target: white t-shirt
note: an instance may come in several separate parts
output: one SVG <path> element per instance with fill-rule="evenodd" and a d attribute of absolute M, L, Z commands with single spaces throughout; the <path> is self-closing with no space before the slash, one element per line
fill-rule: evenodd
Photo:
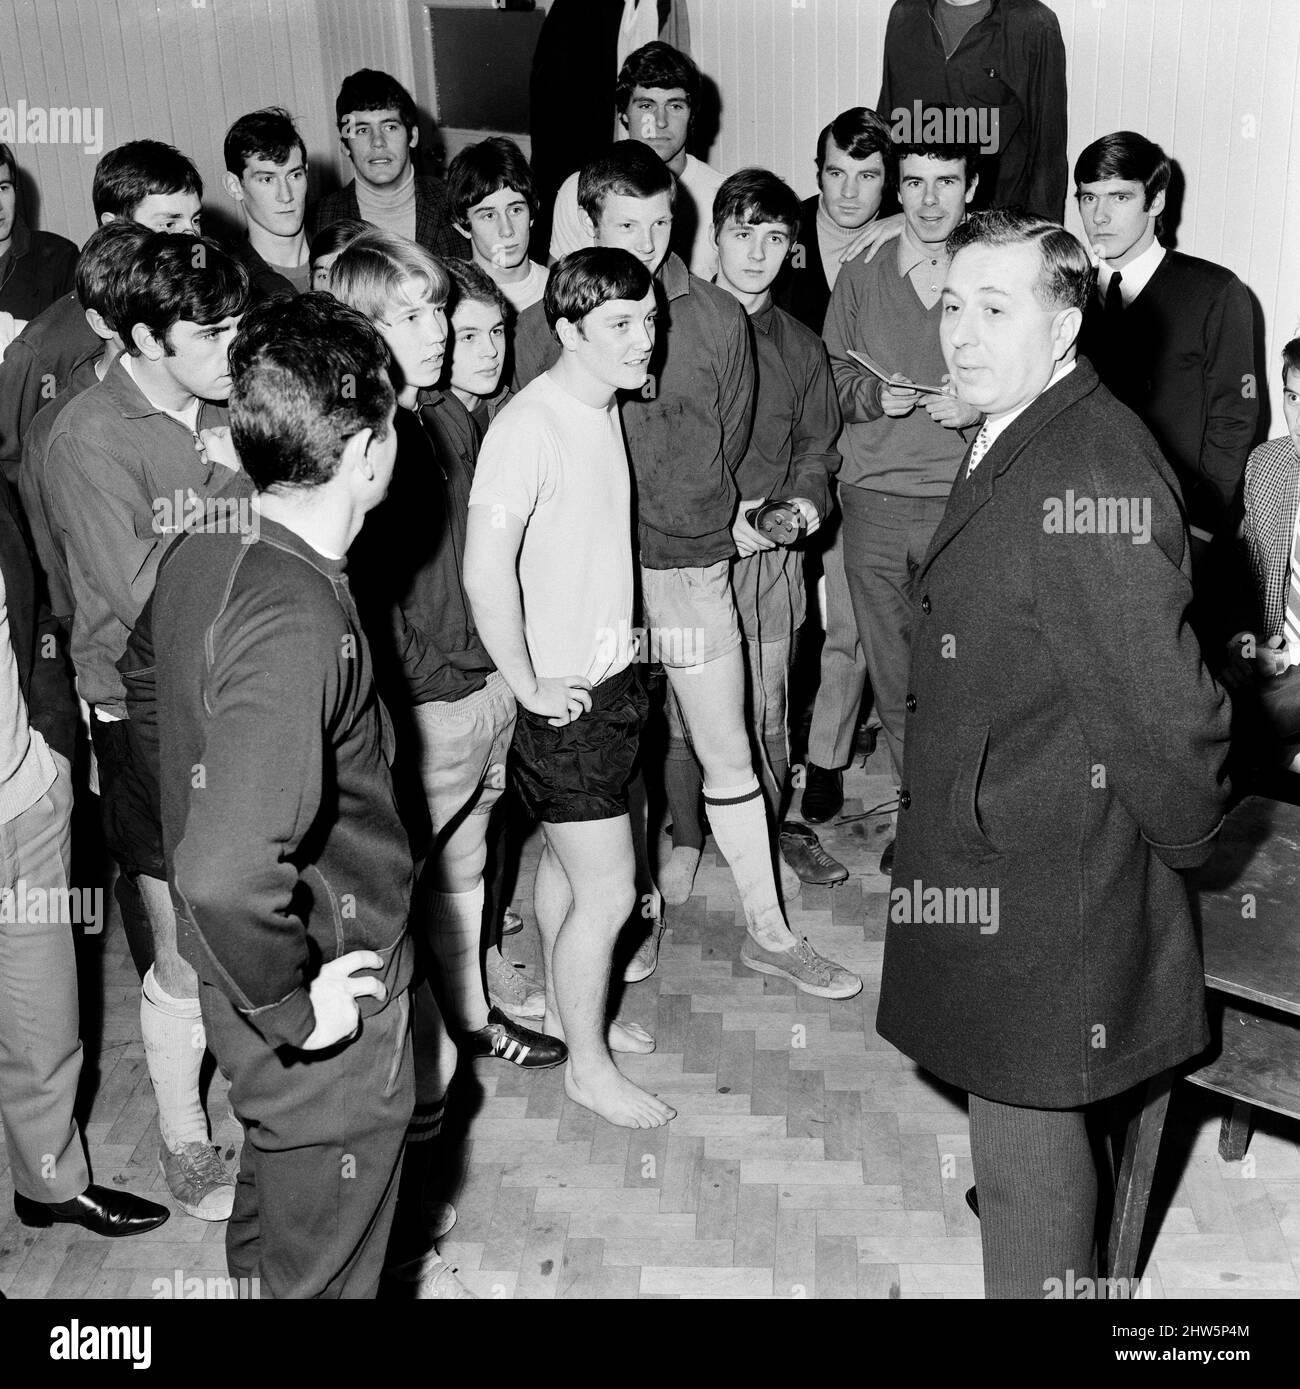
<path fill-rule="evenodd" d="M 630 664 L 635 644 L 632 629 L 633 577 L 630 468 L 617 405 L 595 408 L 580 402 L 545 373 L 530 383 L 497 414 L 483 440 L 469 499 L 470 506 L 499 506 L 525 524 L 518 566 L 527 649 L 537 677 L 584 676 L 597 686 Z"/>
<path fill-rule="evenodd" d="M 549 277 L 549 268 L 529 259 L 527 276 L 512 283 L 497 282 L 499 288 L 518 314 L 542 299 Z"/>
<path fill-rule="evenodd" d="M 715 196 L 724 178 L 710 166 L 688 154 L 683 172 L 678 180 L 672 248 L 688 260 L 690 272 L 709 280 L 717 271 L 717 257 L 711 241 L 712 208 Z M 579 173 L 575 172 L 564 181 L 556 196 L 553 213 L 550 255 L 553 259 L 594 244 L 581 222 L 577 197 Z M 688 257 L 683 254 L 679 226 L 693 221 L 694 230 Z"/>

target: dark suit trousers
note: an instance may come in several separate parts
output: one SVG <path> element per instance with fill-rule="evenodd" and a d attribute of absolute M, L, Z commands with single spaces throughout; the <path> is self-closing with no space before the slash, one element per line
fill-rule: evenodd
<path fill-rule="evenodd" d="M 208 1042 L 231 1083 L 230 1102 L 245 1131 L 234 1208 L 226 1234 L 228 1270 L 233 1280 L 259 1278 L 259 1297 L 279 1299 L 368 1299 L 376 1296 L 395 1208 L 405 1133 L 415 1104 L 408 990 L 362 1021 L 361 1032 L 348 1043 L 318 1052 L 271 1048 L 222 993 L 200 979 L 200 1001 Z"/>
<path fill-rule="evenodd" d="M 972 1094 L 969 1098 L 970 1140 L 979 1207 L 986 1299 L 1043 1299 L 1049 1295 L 1049 1279 L 1059 1279 L 1063 1289 L 1095 1276 L 1094 1248 L 1098 1179 L 1086 1127 L 1086 1111 L 1032 1109 L 996 1103 Z"/>
<path fill-rule="evenodd" d="M 910 659 L 910 621 L 914 578 L 947 505 L 947 497 L 913 498 L 875 492 L 847 484 L 838 489 L 843 517 L 843 555 L 850 596 L 878 712 L 897 777 L 902 775 L 906 693 Z"/>

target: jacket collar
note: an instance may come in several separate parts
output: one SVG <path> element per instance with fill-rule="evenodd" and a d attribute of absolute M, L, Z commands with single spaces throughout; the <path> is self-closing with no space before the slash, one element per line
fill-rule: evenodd
<path fill-rule="evenodd" d="M 29 252 L 31 244 L 31 233 L 25 221 L 21 215 L 17 215 L 14 220 L 9 249 L 9 263 L 11 268 L 17 260 Z"/>
<path fill-rule="evenodd" d="M 1051 421 L 1097 389 L 1100 380 L 1087 358 L 1076 357 L 1074 370 L 1037 397 L 990 445 L 974 474 L 966 477 L 970 447 L 964 456 L 944 515 L 935 532 L 919 573 L 924 574 L 943 550 L 993 496 L 997 479 L 1012 466 L 1033 440 Z"/>
<path fill-rule="evenodd" d="M 134 419 L 157 415 L 169 419 L 174 418 L 150 402 L 123 365 L 125 354 L 119 354 L 99 385 L 125 419 Z M 213 407 L 211 402 L 201 400 L 195 428 L 201 428 L 205 417 Z"/>
<path fill-rule="evenodd" d="M 683 261 L 673 252 L 669 252 L 656 277 L 659 281 L 669 302 L 689 293 L 690 285 L 690 273 Z"/>

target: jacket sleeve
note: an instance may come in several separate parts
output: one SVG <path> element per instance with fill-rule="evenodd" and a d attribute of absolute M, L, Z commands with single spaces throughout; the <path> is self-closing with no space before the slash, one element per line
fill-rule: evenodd
<path fill-rule="evenodd" d="M 153 590 L 158 563 L 171 537 L 163 534 L 140 534 L 139 518 L 152 515 L 150 501 L 114 457 L 96 448 L 94 442 L 56 429 L 47 452 L 46 477 L 54 510 L 62 529 L 66 550 L 109 605 L 115 617 L 127 627 L 134 625 L 144 601 Z"/>
<path fill-rule="evenodd" d="M 1188 617 L 1193 592 L 1182 569 L 1185 532 L 1175 496 L 1131 442 L 1117 435 L 1108 450 L 1087 449 L 1088 461 L 1081 467 L 1082 447 L 1067 459 L 1062 441 L 1054 468 L 1040 470 L 1043 486 L 1063 495 L 1067 481 L 1081 497 L 1130 497 L 1135 477 L 1147 472 L 1150 531 L 1148 541 L 1135 543 L 1135 534 L 1054 534 L 1037 525 L 1034 541 L 1035 583 L 1047 654 L 1062 687 L 1071 692 L 1074 713 L 1106 782 L 1136 822 L 1144 839 L 1165 863 L 1176 870 L 1194 867 L 1208 858 L 1226 805 L 1222 771 L 1227 751 L 1230 712 L 1226 697 L 1209 676 Z M 1115 468 L 1108 459 L 1126 454 L 1137 467 Z"/>
<path fill-rule="evenodd" d="M 843 267 L 837 277 L 827 312 L 823 336 L 829 356 L 834 383 L 844 423 L 870 422 L 882 417 L 879 379 L 848 358 L 846 350 L 858 343 L 857 322 L 859 310 L 860 283 L 852 265 Z"/>
<path fill-rule="evenodd" d="M 519 316 L 513 341 L 514 363 L 513 390 L 518 391 L 544 372 L 554 363 L 558 354 L 558 346 L 547 324 L 542 304 L 538 303 L 531 306 Z"/>
<path fill-rule="evenodd" d="M 793 452 L 793 472 L 792 495 L 805 497 L 814 504 L 822 521 L 826 520 L 832 507 L 831 480 L 839 471 L 842 461 L 835 444 L 843 425 L 827 354 L 823 344 L 815 343 L 808 354 L 806 383 L 801 396 L 792 434 Z"/>
<path fill-rule="evenodd" d="M 1230 508 L 1253 444 L 1258 418 L 1257 389 L 1252 389 L 1254 377 L 1253 317 L 1246 289 L 1234 276 L 1223 288 L 1207 315 L 1203 353 L 1205 372 L 1206 423 L 1198 466 L 1203 483 L 1213 489 L 1221 509 Z"/>
<path fill-rule="evenodd" d="M 301 1046 L 316 1025 L 308 991 L 312 970 L 305 925 L 296 906 L 300 893 L 312 895 L 294 863 L 299 848 L 316 819 L 324 796 L 325 730 L 334 714 L 340 688 L 339 653 L 342 633 L 323 633 L 313 614 L 302 612 L 295 594 L 283 594 L 274 603 L 232 603 L 210 636 L 214 654 L 204 691 L 210 714 L 200 766 L 192 772 L 187 816 L 174 852 L 175 889 L 228 998 L 271 1045 Z"/>
<path fill-rule="evenodd" d="M 6 350 L 0 363 L 0 470 L 10 482 L 16 481 L 24 435 L 28 424 L 47 399 L 53 398 L 53 391 L 43 397 L 40 363 L 20 335 Z"/>
<path fill-rule="evenodd" d="M 1025 112 L 1028 168 L 1027 206 L 1030 211 L 1055 222 L 1063 223 L 1068 180 L 1066 55 L 1057 17 L 1049 11 L 1029 46 L 1025 84 L 1019 95 Z"/>

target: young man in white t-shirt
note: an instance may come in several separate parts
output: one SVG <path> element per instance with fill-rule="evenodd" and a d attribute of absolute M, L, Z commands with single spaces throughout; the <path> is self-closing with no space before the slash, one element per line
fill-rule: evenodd
<path fill-rule="evenodd" d="M 651 275 L 630 253 L 594 247 L 567 256 L 553 271 L 544 300 L 546 319 L 561 348 L 559 360 L 500 411 L 483 441 L 470 498 L 463 579 L 481 639 L 519 703 L 511 766 L 520 797 L 546 835 L 534 889 L 546 978 L 546 1032 L 567 1041 L 566 1094 L 617 1126 L 660 1127 L 676 1112 L 628 1080 L 614 1065 L 611 1050 L 650 1051 L 655 1041 L 639 1026 L 605 1021 L 613 943 L 635 905 L 635 863 L 627 796 L 648 701 L 635 670 L 630 471 L 615 392 L 643 387 L 654 342 L 656 302 Z"/>
<path fill-rule="evenodd" d="M 532 171 L 517 144 L 499 135 L 467 147 L 455 156 L 448 170 L 448 195 L 453 226 L 470 244 L 472 262 L 490 275 L 517 313 L 542 300 L 549 269 L 528 257 L 530 232 L 539 207 Z"/>
<path fill-rule="evenodd" d="M 630 54 L 619 75 L 615 101 L 618 120 L 628 138 L 652 149 L 676 177 L 672 247 L 694 274 L 709 280 L 717 270 L 717 253 L 711 237 L 711 210 L 723 176 L 685 150 L 694 113 L 699 103 L 700 73 L 690 58 L 663 42 L 652 42 Z M 594 245 L 596 241 L 579 214 L 578 191 L 579 170 L 571 174 L 559 188 L 554 204 L 550 256 L 552 262 L 578 248 Z"/>

